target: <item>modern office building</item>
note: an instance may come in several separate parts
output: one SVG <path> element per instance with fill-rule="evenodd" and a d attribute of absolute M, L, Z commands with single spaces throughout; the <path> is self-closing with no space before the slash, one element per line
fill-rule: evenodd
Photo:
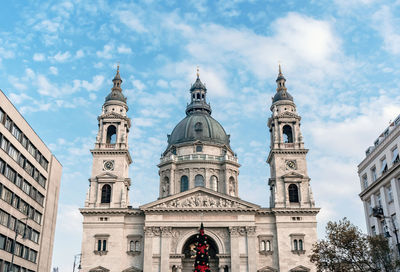
<path fill-rule="evenodd" d="M 0 93 L 0 271 L 21 271 L 49 272 L 51 267 L 53 244 L 55 229 L 62 167 L 50 150 L 5 95 L 1 90 Z"/>
<path fill-rule="evenodd" d="M 398 230 L 400 215 L 400 165 L 399 161 L 400 135 L 400 114 L 384 131 L 374 142 L 374 145 L 369 147 L 366 151 L 366 156 L 358 166 L 358 173 L 360 180 L 361 192 L 359 195 L 363 202 L 367 228 L 369 235 L 382 234 L 386 235 L 389 239 L 392 245 L 398 244 L 399 235 Z"/>
<path fill-rule="evenodd" d="M 131 181 L 128 175 L 132 161 L 128 147 L 128 136 L 131 126 L 131 119 L 127 116 L 128 106 L 121 87 L 122 80 L 117 70 L 111 91 L 107 96 L 97 119 L 99 128 L 92 152 L 93 158 L 92 174 L 84 208 L 80 209 L 83 216 L 82 265 L 81 272 L 155 272 L 192 272 L 196 253 L 194 249 L 199 227 L 203 222 L 208 240 L 211 271 L 231 272 L 275 272 L 279 271 L 304 272 L 317 270 L 308 257 L 317 238 L 316 216 L 319 211 L 315 206 L 306 165 L 306 152 L 300 129 L 300 119 L 294 102 L 285 85 L 286 80 L 280 70 L 276 81 L 277 87 L 270 109 L 272 113 L 267 124 L 271 133 L 271 145 L 268 158 L 271 174 L 268 185 L 271 193 L 270 206 L 265 208 L 240 198 L 238 188 L 240 163 L 230 144 L 230 137 L 219 122 L 211 116 L 212 109 L 207 101 L 207 89 L 198 76 L 189 91 L 190 102 L 186 108 L 186 115 L 176 126 L 168 137 L 168 142 L 159 162 L 159 198 L 135 209 L 129 205 L 129 193 Z"/>

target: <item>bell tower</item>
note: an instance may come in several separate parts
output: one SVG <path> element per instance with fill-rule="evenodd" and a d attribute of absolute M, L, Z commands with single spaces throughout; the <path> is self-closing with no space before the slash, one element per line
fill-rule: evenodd
<path fill-rule="evenodd" d="M 123 95 L 121 86 L 122 82 L 119 72 L 119 65 L 116 74 L 113 80 L 113 86 L 102 107 L 102 113 L 98 117 L 98 133 L 96 138 L 95 147 L 91 151 L 93 157 L 92 174 L 89 180 L 90 184 L 85 203 L 85 208 L 126 208 L 129 204 L 128 194 L 130 186 L 129 167 L 132 161 L 128 148 L 128 136 L 131 124 L 130 118 L 127 117 L 128 107 L 126 101 L 126 97 Z"/>
<path fill-rule="evenodd" d="M 270 166 L 270 175 L 269 184 L 271 193 L 270 204 L 272 208 L 314 208 L 315 204 L 309 182 L 310 182 L 307 171 L 306 156 L 309 150 L 304 148 L 304 144 L 300 128 L 301 117 L 298 115 L 293 98 L 288 92 L 286 86 L 286 80 L 282 73 L 280 64 L 279 71 L 276 81 L 277 85 L 276 93 L 272 100 L 272 104 L 270 108 L 272 115 L 268 120 L 268 125 L 271 137 L 270 142 L 270 152 L 267 161 Z"/>

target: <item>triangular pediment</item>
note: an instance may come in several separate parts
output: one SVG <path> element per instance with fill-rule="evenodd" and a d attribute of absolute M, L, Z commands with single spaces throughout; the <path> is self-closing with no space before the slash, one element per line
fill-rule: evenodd
<path fill-rule="evenodd" d="M 275 272 L 279 271 L 269 266 L 266 266 L 258 270 L 256 271 L 258 272 Z"/>
<path fill-rule="evenodd" d="M 93 268 L 90 270 L 88 271 L 91 272 L 109 272 L 110 270 L 105 268 L 101 266 L 96 266 L 98 267 Z"/>
<path fill-rule="evenodd" d="M 140 209 L 145 211 L 182 210 L 213 210 L 217 211 L 221 210 L 242 211 L 253 211 L 258 210 L 260 206 L 243 200 L 202 187 L 197 187 L 190 190 L 173 195 L 141 206 Z"/>
<path fill-rule="evenodd" d="M 97 179 L 115 179 L 119 177 L 111 173 L 107 172 L 104 172 L 96 176 Z"/>
<path fill-rule="evenodd" d="M 304 178 L 304 176 L 298 173 L 294 172 L 289 172 L 291 173 L 288 173 L 284 175 L 282 175 L 282 178 L 302 178 L 300 179 Z"/>
<path fill-rule="evenodd" d="M 310 270 L 310 269 L 301 265 L 300 265 L 296 267 L 291 269 L 291 270 L 288 271 L 290 272 L 309 272 Z"/>
<path fill-rule="evenodd" d="M 122 271 L 123 272 L 142 272 L 144 271 L 133 266 L 131 267 L 130 267 Z"/>

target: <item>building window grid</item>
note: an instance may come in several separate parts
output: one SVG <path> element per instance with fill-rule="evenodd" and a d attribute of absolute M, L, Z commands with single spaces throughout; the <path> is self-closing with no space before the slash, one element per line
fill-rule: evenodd
<path fill-rule="evenodd" d="M 390 184 L 387 188 L 388 201 L 391 202 L 394 200 L 393 197 L 392 187 Z"/>
<path fill-rule="evenodd" d="M 4 125 L 11 133 L 28 151 L 47 172 L 48 170 L 48 162 L 44 157 L 38 150 L 28 139 L 17 126 L 13 123 L 11 119 L 7 116 L 4 121 Z M 0 107 L 0 123 L 3 123 L 2 120 L 4 117 L 4 112 Z"/>
<path fill-rule="evenodd" d="M 37 262 L 37 251 L 34 250 L 17 242 L 14 244 L 16 245 L 14 249 L 14 254 L 22 258 L 32 262 L 35 263 Z M 14 240 L 4 235 L 0 234 L 0 250 L 3 250 L 12 253 L 13 249 Z M 4 266 L 2 271 L 6 271 L 8 272 L 8 270 L 4 270 Z M 20 270 L 14 270 L 17 271 L 22 271 Z M 9 263 L 7 267 L 9 268 Z"/>

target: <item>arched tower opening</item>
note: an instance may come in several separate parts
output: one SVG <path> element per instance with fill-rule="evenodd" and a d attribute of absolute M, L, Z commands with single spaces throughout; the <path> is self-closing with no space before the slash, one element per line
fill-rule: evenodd
<path fill-rule="evenodd" d="M 297 203 L 299 202 L 299 198 L 298 189 L 297 185 L 293 184 L 290 184 L 288 188 L 289 198 L 289 202 L 293 203 Z"/>
<path fill-rule="evenodd" d="M 109 144 L 115 144 L 116 142 L 116 127 L 114 125 L 110 125 L 107 129 L 107 134 L 106 143 Z"/>
<path fill-rule="evenodd" d="M 283 142 L 286 143 L 293 143 L 293 137 L 292 130 L 291 126 L 287 125 L 286 124 L 283 128 Z"/>

